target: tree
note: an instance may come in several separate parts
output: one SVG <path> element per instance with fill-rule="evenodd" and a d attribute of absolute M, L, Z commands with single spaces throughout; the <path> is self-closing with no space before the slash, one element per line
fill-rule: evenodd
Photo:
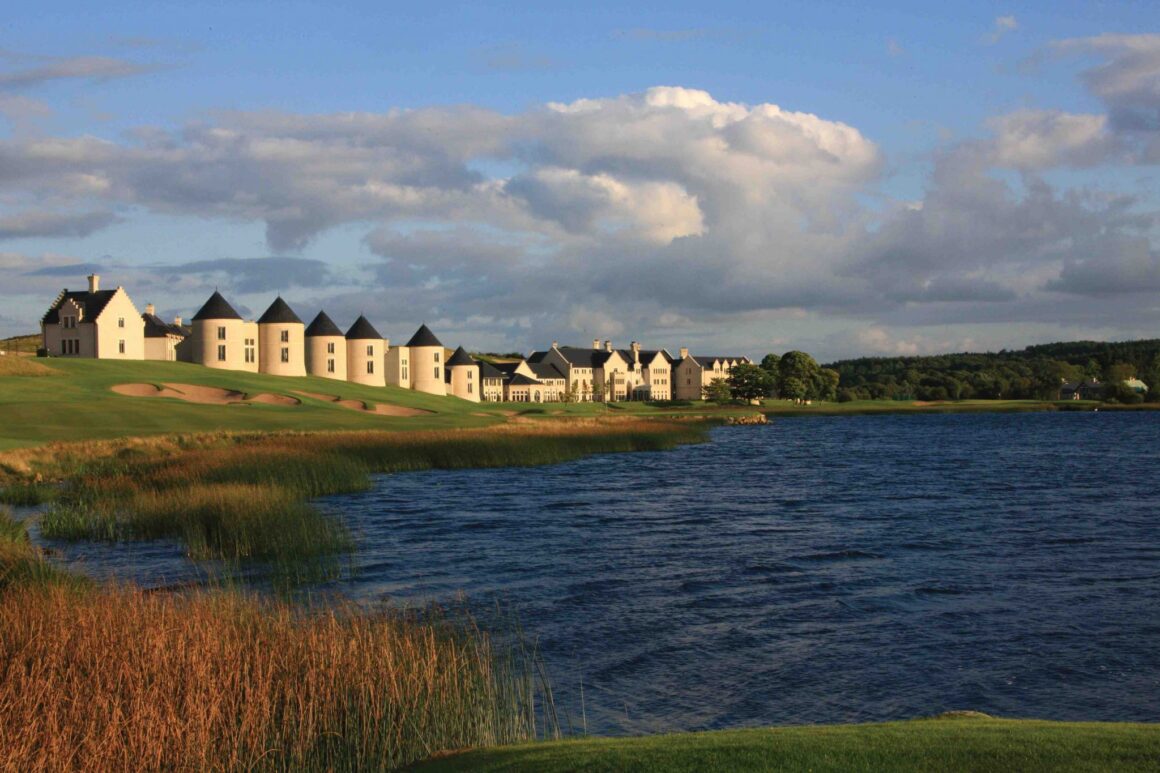
<path fill-rule="evenodd" d="M 718 378 L 712 380 L 711 383 L 703 388 L 703 393 L 706 399 L 721 404 L 728 402 L 732 397 L 732 392 L 728 382 L 724 379 Z"/>
<path fill-rule="evenodd" d="M 812 378 L 812 394 L 807 396 L 817 400 L 831 401 L 836 400 L 841 375 L 836 371 L 828 368 L 819 368 Z"/>
<path fill-rule="evenodd" d="M 790 377 L 783 381 L 779 389 L 779 394 L 786 399 L 791 399 L 797 402 L 804 400 L 807 394 L 808 388 L 805 382 L 798 378 L 794 377 Z"/>
<path fill-rule="evenodd" d="M 777 354 L 769 353 L 764 356 L 760 363 L 760 367 L 775 376 L 777 375 L 780 358 Z"/>
<path fill-rule="evenodd" d="M 740 363 L 731 369 L 727 382 L 733 398 L 747 400 L 753 400 L 768 397 L 773 385 L 773 377 L 768 371 L 761 367 L 744 363 Z"/>
<path fill-rule="evenodd" d="M 815 376 L 819 369 L 817 362 L 808 354 L 800 351 L 790 351 L 783 355 L 778 364 L 777 392 L 783 397 L 793 399 L 804 399 L 808 396 Z M 791 394 L 786 390 L 786 384 L 790 379 L 799 382 L 803 391 L 801 395 Z M 797 384 L 794 391 L 798 391 Z"/>

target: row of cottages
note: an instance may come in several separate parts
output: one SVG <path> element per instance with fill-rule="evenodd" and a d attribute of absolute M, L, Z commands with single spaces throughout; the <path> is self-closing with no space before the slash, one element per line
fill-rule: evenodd
<path fill-rule="evenodd" d="M 405 347 L 392 347 L 365 317 L 360 315 L 345 334 L 323 310 L 307 326 L 279 296 L 257 321 L 245 321 L 217 291 L 192 318 L 192 333 L 188 341 L 189 361 L 211 367 L 264 373 L 283 376 L 316 376 L 374 386 L 392 385 L 438 395 L 445 395 L 444 348 L 427 326 L 422 325 Z"/>
<path fill-rule="evenodd" d="M 715 380 L 727 378 L 733 366 L 752 361 L 746 357 L 691 357 L 686 349 L 680 349 L 680 358 L 674 358 L 665 349 L 645 350 L 635 341 L 626 349 L 616 349 L 608 339 L 602 343 L 596 339 L 591 348 L 563 346 L 554 341 L 548 350 L 533 352 L 521 361 L 492 363 L 474 359 L 461 346 L 448 361 L 446 377 L 447 394 L 473 401 L 544 402 L 703 399 L 703 389 Z"/>

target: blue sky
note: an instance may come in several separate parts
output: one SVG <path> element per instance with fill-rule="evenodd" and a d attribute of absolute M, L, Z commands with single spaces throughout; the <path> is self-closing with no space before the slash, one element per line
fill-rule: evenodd
<path fill-rule="evenodd" d="M 0 28 L 0 272 L 0 335 L 30 331 L 57 289 L 80 286 L 91 268 L 167 313 L 189 315 L 215 286 L 256 315 L 281 291 L 304 318 L 323 307 L 341 323 L 363 312 L 396 341 L 423 321 L 439 326 L 445 342 L 505 351 L 601 337 L 756 354 L 802 347 L 823 359 L 854 355 L 1007 348 L 1050 340 L 1160 336 L 1156 163 L 1160 163 L 1160 11 L 1154 3 L 892 3 L 886 10 L 859 3 L 600 4 L 555 8 L 524 4 L 427 5 L 264 3 L 111 4 L 47 3 L 8 14 Z"/>

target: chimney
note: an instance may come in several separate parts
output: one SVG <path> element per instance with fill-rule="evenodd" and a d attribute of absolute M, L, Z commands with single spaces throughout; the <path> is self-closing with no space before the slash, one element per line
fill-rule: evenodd
<path fill-rule="evenodd" d="M 553 341 L 551 345 L 552 350 L 553 349 L 558 349 L 558 341 Z"/>
<path fill-rule="evenodd" d="M 634 363 L 639 364 L 640 360 L 640 345 L 637 341 L 632 341 L 630 345 L 633 355 L 633 359 Z"/>
<path fill-rule="evenodd" d="M 145 313 L 151 316 L 155 316 L 155 312 L 156 310 L 154 304 L 148 303 L 145 308 Z"/>
<path fill-rule="evenodd" d="M 183 324 L 183 320 L 181 316 L 175 316 L 174 319 L 174 325 L 179 327 Z"/>
<path fill-rule="evenodd" d="M 606 352 L 612 352 L 613 348 L 612 347 L 612 340 L 604 340 L 604 348 Z"/>
<path fill-rule="evenodd" d="M 95 293 L 99 291 L 100 276 L 94 273 L 88 276 L 89 286 L 89 293 Z"/>
<path fill-rule="evenodd" d="M 689 355 L 689 351 L 687 347 L 681 347 L 679 350 L 680 359 L 686 359 Z"/>
<path fill-rule="evenodd" d="M 593 343 L 592 348 L 598 351 L 601 347 L 599 339 L 593 339 Z"/>

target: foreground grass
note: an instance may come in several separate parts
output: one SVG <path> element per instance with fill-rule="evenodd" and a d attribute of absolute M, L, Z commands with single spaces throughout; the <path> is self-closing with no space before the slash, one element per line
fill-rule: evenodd
<path fill-rule="evenodd" d="M 1160 726 L 1151 724 L 1060 722 L 963 717 L 858 725 L 788 727 L 613 739 L 593 738 L 480 750 L 439 758 L 415 767 L 420 771 L 694 771 L 785 770 L 836 771 L 1069 771 L 1156 770 L 1160 765 Z"/>
<path fill-rule="evenodd" d="M 540 700 L 532 663 L 524 656 L 495 647 L 485 633 L 429 615 L 378 613 L 340 606 L 321 611 L 227 593 L 184 595 L 150 594 L 128 589 L 79 590 L 25 582 L 0 591 L 0 746 L 5 770 L 367 770 L 396 768 L 442 750 L 522 741 L 536 738 L 536 702 Z"/>

